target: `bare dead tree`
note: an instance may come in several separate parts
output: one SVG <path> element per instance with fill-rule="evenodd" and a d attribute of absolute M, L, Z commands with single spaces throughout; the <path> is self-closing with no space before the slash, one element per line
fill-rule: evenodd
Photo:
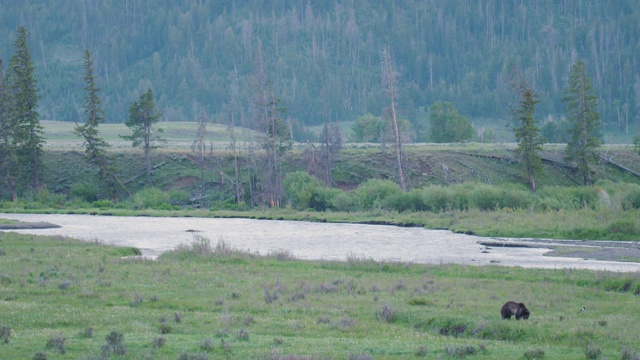
<path fill-rule="evenodd" d="M 382 54 L 382 75 L 383 85 L 390 100 L 390 119 L 394 134 L 397 166 L 398 175 L 400 187 L 404 190 L 406 190 L 405 177 L 402 162 L 402 141 L 397 116 L 397 106 L 396 102 L 397 96 L 397 72 L 394 70 L 390 53 L 388 47 L 384 47 Z"/>
<path fill-rule="evenodd" d="M 233 156 L 235 185 L 236 195 L 236 202 L 239 204 L 244 203 L 244 187 L 243 187 L 240 179 L 238 162 L 237 145 L 236 137 L 235 132 L 235 118 L 232 113 L 231 123 L 228 129 L 231 139 L 230 146 Z"/>
<path fill-rule="evenodd" d="M 201 172 L 202 189 L 204 192 L 205 184 L 205 176 L 204 172 L 205 166 L 204 153 L 205 155 L 206 145 L 204 140 L 207 130 L 207 117 L 204 109 L 202 109 L 198 121 L 198 127 L 196 137 L 194 141 L 191 146 L 191 150 L 195 152 L 198 158 L 198 164 L 200 168 Z"/>

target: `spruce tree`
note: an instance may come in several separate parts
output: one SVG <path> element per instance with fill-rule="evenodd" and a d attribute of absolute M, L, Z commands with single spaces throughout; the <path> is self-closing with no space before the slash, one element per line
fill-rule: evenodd
<path fill-rule="evenodd" d="M 565 96 L 562 100 L 566 103 L 567 109 L 567 117 L 570 123 L 570 140 L 567 145 L 565 155 L 565 160 L 576 165 L 578 174 L 582 180 L 583 185 L 587 185 L 591 183 L 592 169 L 593 164 L 598 160 L 598 155 L 597 151 L 602 142 L 600 131 L 600 116 L 597 110 L 597 97 L 594 93 L 591 83 L 586 73 L 585 65 L 582 61 L 578 61 L 572 68 L 569 79 L 568 86 L 565 90 Z"/>
<path fill-rule="evenodd" d="M 85 141 L 85 157 L 91 163 L 98 166 L 100 178 L 105 185 L 109 196 L 115 201 L 117 201 L 117 193 L 120 182 L 117 178 L 114 170 L 110 163 L 106 150 L 110 147 L 108 143 L 99 136 L 99 125 L 105 121 L 105 117 L 104 112 L 101 107 L 101 101 L 98 95 L 99 89 L 95 82 L 95 77 L 93 73 L 93 62 L 90 51 L 86 50 L 84 61 L 85 99 L 84 114 L 86 118 L 85 123 L 81 125 L 76 124 L 74 131 L 78 136 L 82 136 Z"/>
<path fill-rule="evenodd" d="M 129 117 L 125 124 L 134 132 L 128 136 L 120 136 L 125 139 L 132 141 L 132 147 L 142 146 L 144 150 L 146 169 L 146 185 L 151 187 L 151 170 L 150 151 L 166 141 L 159 136 L 163 133 L 163 129 L 154 127 L 156 123 L 160 120 L 162 113 L 156 107 L 152 90 L 148 88 L 147 92 L 141 95 L 138 101 L 134 101 L 130 106 L 129 111 Z"/>
<path fill-rule="evenodd" d="M 26 186 L 27 180 L 31 181 L 36 191 L 40 189 L 40 172 L 42 165 L 43 146 L 45 142 L 43 135 L 43 129 L 39 119 L 39 114 L 36 110 L 39 98 L 36 79 L 34 75 L 35 68 L 32 62 L 27 40 L 28 32 L 24 26 L 20 26 L 17 31 L 17 35 L 14 44 L 15 52 L 9 61 L 8 78 L 8 86 L 12 102 L 9 118 L 10 124 L 14 129 L 14 141 L 16 145 L 17 160 L 21 167 L 21 174 L 25 179 Z"/>
<path fill-rule="evenodd" d="M 540 101 L 537 95 L 529 87 L 525 87 L 522 92 L 521 96 L 519 109 L 514 112 L 516 124 L 513 129 L 518 145 L 515 151 L 516 158 L 520 160 L 524 167 L 532 193 L 536 191 L 536 175 L 540 173 L 541 169 L 541 158 L 538 152 L 542 150 L 541 146 L 543 142 L 540 136 L 540 129 L 536 126 L 537 121 L 534 117 L 536 104 Z"/>
<path fill-rule="evenodd" d="M 12 201 L 17 201 L 17 196 L 15 183 L 16 167 L 17 162 L 15 158 L 16 152 L 14 141 L 14 132 L 9 119 L 11 101 L 5 80 L 2 60 L 0 60 L 0 182 L 3 188 L 7 189 L 10 194 Z M 1 190 L 0 195 L 2 195 Z"/>

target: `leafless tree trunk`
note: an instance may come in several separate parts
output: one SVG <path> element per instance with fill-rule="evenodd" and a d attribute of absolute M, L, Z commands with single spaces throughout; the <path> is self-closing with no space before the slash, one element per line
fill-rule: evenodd
<path fill-rule="evenodd" d="M 383 86 L 385 86 L 387 94 L 390 100 L 390 104 L 391 120 L 395 138 L 397 167 L 398 175 L 400 186 L 405 191 L 406 187 L 402 163 L 402 142 L 400 134 L 400 130 L 397 117 L 396 103 L 397 93 L 397 74 L 393 68 L 393 66 L 388 48 L 384 48 L 382 54 L 382 70 Z"/>
<path fill-rule="evenodd" d="M 200 166 L 201 174 L 202 188 L 204 191 L 205 185 L 205 180 L 204 169 L 205 165 L 204 156 L 206 146 L 204 142 L 204 138 L 206 133 L 207 120 L 206 113 L 201 109 L 201 114 L 198 121 L 198 128 L 196 138 L 191 147 L 192 151 L 194 151 L 198 157 L 198 165 Z"/>
<path fill-rule="evenodd" d="M 236 189 L 236 202 L 239 204 L 244 202 L 244 189 L 240 180 L 239 171 L 238 161 L 236 140 L 235 129 L 235 118 L 233 114 L 232 115 L 231 124 L 229 130 L 231 137 L 231 142 L 230 144 L 233 155 L 234 163 L 235 187 Z"/>

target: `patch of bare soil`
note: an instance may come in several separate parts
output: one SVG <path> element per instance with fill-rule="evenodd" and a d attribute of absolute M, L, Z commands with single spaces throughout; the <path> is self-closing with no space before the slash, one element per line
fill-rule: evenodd
<path fill-rule="evenodd" d="M 608 261 L 636 262 L 640 262 L 640 242 L 614 241 L 567 240 L 537 239 L 507 239 L 493 238 L 492 241 L 485 241 L 480 244 L 493 247 L 519 247 L 542 248 L 552 249 L 543 256 L 560 257 L 566 257 Z"/>

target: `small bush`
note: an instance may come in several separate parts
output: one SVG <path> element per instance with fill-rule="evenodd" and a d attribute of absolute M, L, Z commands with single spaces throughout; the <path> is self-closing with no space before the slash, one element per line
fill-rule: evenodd
<path fill-rule="evenodd" d="M 640 185 L 636 184 L 627 184 L 628 188 L 624 192 L 622 205 L 625 210 L 640 209 Z"/>
<path fill-rule="evenodd" d="M 200 345 L 200 348 L 205 351 L 208 352 L 210 352 L 214 350 L 215 346 L 214 344 L 215 340 L 212 338 L 206 338 L 208 339 L 204 339 Z"/>
<path fill-rule="evenodd" d="M 419 346 L 414 353 L 415 356 L 418 357 L 426 357 L 427 353 L 428 350 L 426 346 Z"/>
<path fill-rule="evenodd" d="M 51 337 L 47 340 L 46 346 L 48 349 L 52 349 L 59 352 L 61 354 L 65 354 L 66 352 L 64 345 L 66 341 L 66 338 L 60 335 L 56 335 Z"/>
<path fill-rule="evenodd" d="M 296 258 L 290 251 L 282 249 L 276 249 L 278 250 L 273 250 L 269 252 L 268 256 L 272 257 L 280 261 L 291 261 L 296 259 Z"/>
<path fill-rule="evenodd" d="M 146 188 L 136 193 L 130 198 L 127 201 L 128 206 L 136 210 L 152 208 L 150 209 L 160 208 L 164 206 L 169 205 L 170 207 L 170 198 L 169 194 L 157 188 L 150 187 L 152 188 Z"/>
<path fill-rule="evenodd" d="M 70 280 L 65 280 L 58 284 L 58 288 L 61 290 L 65 290 L 70 288 L 72 283 L 71 282 Z"/>
<path fill-rule="evenodd" d="M 611 222 L 607 229 L 609 233 L 621 234 L 628 235 L 636 235 L 640 229 L 638 229 L 634 220 L 630 219 L 622 219 L 618 220 L 615 220 Z"/>
<path fill-rule="evenodd" d="M 103 199 L 102 200 L 98 200 L 93 202 L 92 205 L 94 207 L 102 209 L 108 209 L 113 208 L 115 207 L 115 203 L 111 200 Z"/>
<path fill-rule="evenodd" d="M 388 208 L 387 199 L 393 196 L 396 196 L 402 192 L 402 190 L 398 184 L 390 180 L 370 179 L 364 182 L 354 190 L 360 201 L 363 205 L 365 209 Z"/>
<path fill-rule="evenodd" d="M 382 307 L 377 313 L 376 311 L 376 318 L 380 321 L 384 321 L 388 323 L 393 323 L 396 319 L 397 313 L 396 315 L 396 310 L 392 308 L 389 304 L 385 303 Z"/>
<path fill-rule="evenodd" d="M 590 342 L 586 347 L 584 350 L 585 355 L 586 359 L 596 359 L 600 358 L 601 354 L 601 350 L 592 342 Z"/>
<path fill-rule="evenodd" d="M 122 332 L 112 331 L 105 338 L 107 343 L 102 349 L 103 356 L 107 357 L 111 354 L 120 355 L 126 355 L 127 349 L 124 343 L 124 335 Z"/>
<path fill-rule="evenodd" d="M 97 201 L 100 190 L 99 186 L 93 182 L 82 182 L 71 185 L 69 192 L 69 196 L 73 199 L 79 199 L 86 202 L 91 203 Z"/>
<path fill-rule="evenodd" d="M 140 305 L 144 302 L 144 296 L 141 294 L 137 292 L 136 292 L 133 297 L 131 304 L 132 307 L 136 307 Z"/>
<path fill-rule="evenodd" d="M 355 328 L 357 323 L 356 322 L 356 321 L 348 317 L 347 317 L 340 319 L 338 322 L 338 327 L 343 330 L 345 330 L 351 328 Z"/>
<path fill-rule="evenodd" d="M 500 206 L 501 198 L 501 194 L 499 188 L 493 186 L 487 185 L 477 185 L 471 193 L 469 194 L 470 206 L 478 209 L 484 211 L 491 211 L 496 210 Z"/>
<path fill-rule="evenodd" d="M 243 328 L 239 330 L 238 336 L 238 340 L 241 341 L 248 341 L 249 339 L 249 332 Z"/>
<path fill-rule="evenodd" d="M 47 360 L 47 353 L 45 352 L 39 351 L 33 354 L 32 360 Z"/>
<path fill-rule="evenodd" d="M 373 360 L 373 359 L 370 355 L 363 353 L 353 354 L 353 353 L 348 355 L 348 360 Z"/>
<path fill-rule="evenodd" d="M 629 349 L 623 348 L 621 351 L 621 359 L 624 360 L 640 360 L 640 355 L 635 351 Z"/>
<path fill-rule="evenodd" d="M 172 332 L 172 328 L 171 325 L 165 322 L 164 322 L 159 325 L 159 329 L 160 333 L 164 335 L 169 334 Z"/>
<path fill-rule="evenodd" d="M 4 343 L 9 343 L 9 339 L 11 335 L 12 328 L 8 326 L 4 325 L 0 325 L 0 340 L 1 338 Z"/>
<path fill-rule="evenodd" d="M 529 350 L 525 352 L 523 356 L 525 360 L 532 360 L 543 359 L 545 354 L 544 350 L 540 349 L 536 349 L 532 350 Z"/>
<path fill-rule="evenodd" d="M 479 352 L 478 351 L 474 346 L 468 345 L 463 345 L 459 346 L 453 345 L 448 345 L 445 347 L 445 351 L 449 356 L 461 358 L 471 355 L 475 355 Z"/>
<path fill-rule="evenodd" d="M 459 337 L 466 333 L 469 327 L 467 323 L 463 320 L 451 318 L 440 318 L 434 320 L 433 323 L 437 332 L 442 335 L 449 336 Z"/>
<path fill-rule="evenodd" d="M 335 194 L 331 200 L 331 208 L 337 211 L 342 212 L 347 212 L 360 210 L 360 200 L 354 192 L 341 192 Z"/>
<path fill-rule="evenodd" d="M 513 328 L 507 324 L 499 323 L 493 323 L 486 326 L 482 325 L 473 331 L 474 335 L 479 338 L 490 340 L 513 341 L 518 341 L 523 340 L 526 336 L 526 330 L 521 328 Z"/>
<path fill-rule="evenodd" d="M 164 337 L 158 337 L 154 339 L 154 346 L 157 348 L 163 347 L 164 346 L 166 342 L 166 338 Z"/>
<path fill-rule="evenodd" d="M 0 285 L 5 286 L 7 286 L 11 284 L 12 282 L 11 276 L 5 273 L 1 273 L 3 274 L 0 274 Z"/>

